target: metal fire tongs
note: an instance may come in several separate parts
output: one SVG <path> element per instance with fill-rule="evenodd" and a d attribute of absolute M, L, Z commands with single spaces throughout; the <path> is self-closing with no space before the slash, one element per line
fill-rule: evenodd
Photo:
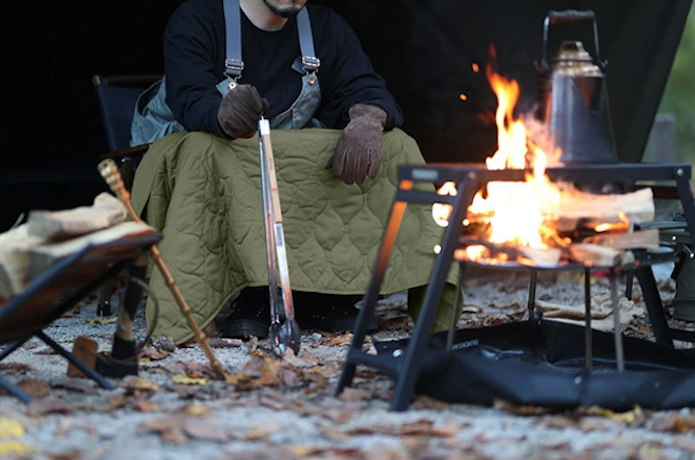
<path fill-rule="evenodd" d="M 270 135 L 270 125 L 268 120 L 261 116 L 259 123 L 259 141 L 261 177 L 268 267 L 269 293 L 271 320 L 269 335 L 275 353 L 282 357 L 288 347 L 294 350 L 295 354 L 299 352 L 301 335 L 299 327 L 295 320 L 294 308 L 287 259 L 282 218 L 275 166 Z M 279 271 L 281 286 L 281 300 L 277 285 L 277 275 Z M 284 306 L 284 310 L 280 310 L 280 299 Z"/>

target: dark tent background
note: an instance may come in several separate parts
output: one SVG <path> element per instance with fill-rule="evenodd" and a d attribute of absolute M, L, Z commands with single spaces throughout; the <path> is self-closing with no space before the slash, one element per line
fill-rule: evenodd
<path fill-rule="evenodd" d="M 402 107 L 406 121 L 403 128 L 417 140 L 426 159 L 431 162 L 481 161 L 496 150 L 496 129 L 490 118 L 497 104 L 483 71 L 490 60 L 490 44 L 496 48 L 495 70 L 520 82 L 522 90 L 521 111 L 530 108 L 535 101 L 537 77 L 533 63 L 541 58 L 543 20 L 548 10 L 593 9 L 598 19 L 601 58 L 608 61 L 608 88 L 616 144 L 621 161 L 640 161 L 682 32 L 692 0 L 612 0 L 608 1 L 512 0 L 348 0 L 342 1 L 310 0 L 336 9 L 353 26 L 373 62 Z M 5 39 L 1 50 L 3 102 L 6 112 L 0 125 L 2 147 L 0 232 L 12 224 L 20 212 L 38 208 L 59 209 L 90 203 L 96 194 L 105 188 L 94 167 L 107 148 L 90 77 L 95 74 L 161 73 L 161 35 L 170 14 L 182 1 L 176 0 L 101 2 L 7 1 L 0 20 Z M 589 25 L 553 25 L 549 52 L 555 52 L 561 38 L 581 39 L 591 53 L 595 53 Z"/>

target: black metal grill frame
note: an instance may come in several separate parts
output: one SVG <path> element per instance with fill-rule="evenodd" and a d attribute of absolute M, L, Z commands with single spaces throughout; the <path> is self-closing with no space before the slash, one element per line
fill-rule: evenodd
<path fill-rule="evenodd" d="M 338 394 L 352 383 L 357 365 L 364 365 L 378 369 L 394 378 L 396 386 L 390 406 L 392 410 L 405 410 L 411 402 L 427 348 L 429 338 L 450 265 L 454 259 L 454 252 L 459 246 L 459 238 L 463 232 L 463 222 L 475 194 L 490 181 L 524 181 L 531 170 L 488 170 L 484 164 L 447 164 L 407 165 L 399 166 L 399 187 L 392 206 L 370 283 L 355 324 L 354 334 L 336 390 Z M 408 345 L 398 356 L 368 354 L 362 351 L 369 323 L 373 317 L 381 284 L 407 203 L 420 203 L 425 204 L 444 203 L 452 206 L 450 217 L 432 273 L 421 312 Z M 692 174 L 692 165 L 684 163 L 615 163 L 610 164 L 575 165 L 547 168 L 546 173 L 552 182 L 569 182 L 577 184 L 597 184 L 622 183 L 637 186 L 652 186 L 656 198 L 680 199 L 688 231 L 695 236 L 695 206 L 689 182 Z M 651 264 L 664 261 L 645 258 L 624 269 L 633 271 L 641 286 L 656 342 L 673 348 L 673 338 L 695 341 L 688 332 L 669 329 Z M 459 194 L 454 196 L 411 190 L 415 181 L 442 184 L 448 181 L 455 182 Z M 610 269 L 614 288 L 616 267 L 593 267 L 573 266 L 584 270 L 588 297 L 590 270 Z M 530 288 L 529 309 L 532 314 L 535 294 L 535 269 L 529 266 L 532 271 L 532 282 Z M 616 354 L 620 341 L 619 333 L 616 337 Z M 664 181 L 674 185 L 663 186 Z"/>

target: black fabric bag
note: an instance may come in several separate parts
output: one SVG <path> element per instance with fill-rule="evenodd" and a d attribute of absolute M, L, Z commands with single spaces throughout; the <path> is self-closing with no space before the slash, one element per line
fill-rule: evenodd
<path fill-rule="evenodd" d="M 670 349 L 645 340 L 623 337 L 626 370 L 621 373 L 616 370 L 613 334 L 593 330 L 593 369 L 590 373 L 585 366 L 583 327 L 560 322 L 544 320 L 539 322 L 521 322 L 475 329 L 462 329 L 457 331 L 451 353 L 446 350 L 446 332 L 432 336 L 415 392 L 447 402 L 490 405 L 497 399 L 516 405 L 527 405 L 561 409 L 595 405 L 614 410 L 628 410 L 637 405 L 643 408 L 663 410 L 695 405 L 695 355 L 694 351 Z M 390 353 L 407 345 L 407 341 L 379 342 L 375 345 L 379 353 Z"/>

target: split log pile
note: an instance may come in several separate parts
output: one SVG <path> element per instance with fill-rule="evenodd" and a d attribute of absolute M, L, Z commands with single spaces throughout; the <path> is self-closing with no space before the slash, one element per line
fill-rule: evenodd
<path fill-rule="evenodd" d="M 628 264 L 634 261 L 633 249 L 657 249 L 659 245 L 659 233 L 657 229 L 636 230 L 640 224 L 653 221 L 655 216 L 654 196 L 651 188 L 645 188 L 632 192 L 621 194 L 599 194 L 583 192 L 574 188 L 569 188 L 560 192 L 560 200 L 555 203 L 544 203 L 542 212 L 546 226 L 556 232 L 555 244 L 549 244 L 550 248 L 539 249 L 509 245 L 494 248 L 488 243 L 484 245 L 493 253 L 496 251 L 505 254 L 507 259 L 525 259 L 525 264 L 550 267 L 569 262 L 573 262 L 591 266 L 613 267 Z M 462 239 L 463 245 L 472 245 L 477 237 L 482 241 L 489 235 L 483 223 L 489 221 L 489 216 L 469 215 L 466 222 L 467 228 Z M 455 256 L 466 259 L 465 251 L 460 249 Z"/>
<path fill-rule="evenodd" d="M 26 223 L 17 226 L 4 233 L 0 233 L 0 300 L 13 297 L 20 293 L 39 275 L 57 261 L 84 248 L 89 244 L 105 243 L 123 238 L 148 234 L 152 234 L 156 231 L 147 225 L 126 220 L 127 210 L 121 201 L 107 193 L 101 193 L 95 199 L 92 205 L 59 211 L 36 210 L 29 213 Z"/>

